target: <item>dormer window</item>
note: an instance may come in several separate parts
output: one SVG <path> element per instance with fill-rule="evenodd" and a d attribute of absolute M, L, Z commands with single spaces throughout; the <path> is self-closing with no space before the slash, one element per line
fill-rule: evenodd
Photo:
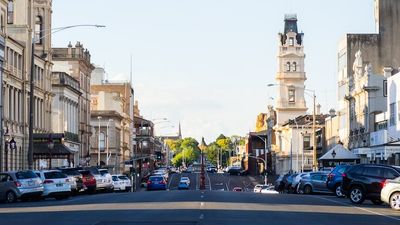
<path fill-rule="evenodd" d="M 14 22 L 14 4 L 13 0 L 9 0 L 8 2 L 7 9 L 7 23 L 9 24 L 13 24 Z"/>
<path fill-rule="evenodd" d="M 296 70 L 297 72 L 297 63 L 295 62 L 294 61 L 292 65 L 294 73 Z"/>
<path fill-rule="evenodd" d="M 292 37 L 290 38 L 289 39 L 289 46 L 294 46 L 294 38 Z"/>
<path fill-rule="evenodd" d="M 289 72 L 291 68 L 291 66 L 290 62 L 287 62 L 286 65 L 286 71 L 288 71 Z"/>

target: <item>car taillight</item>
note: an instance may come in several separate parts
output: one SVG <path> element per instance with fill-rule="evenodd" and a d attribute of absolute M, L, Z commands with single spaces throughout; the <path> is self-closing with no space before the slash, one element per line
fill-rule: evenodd
<path fill-rule="evenodd" d="M 17 187 L 21 187 L 23 185 L 18 181 L 16 181 L 14 182 Z"/>
<path fill-rule="evenodd" d="M 43 184 L 55 183 L 53 181 L 53 180 L 44 180 Z"/>
<path fill-rule="evenodd" d="M 147 182 L 148 185 L 152 183 L 151 182 L 149 179 Z"/>
<path fill-rule="evenodd" d="M 389 180 L 385 179 L 387 180 L 385 180 L 381 182 L 381 186 L 382 188 L 386 186 L 387 184 L 388 182 L 389 184 Z"/>

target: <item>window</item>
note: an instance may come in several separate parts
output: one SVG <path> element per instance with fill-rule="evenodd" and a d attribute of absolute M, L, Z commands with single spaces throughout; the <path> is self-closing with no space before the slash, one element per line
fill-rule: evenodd
<path fill-rule="evenodd" d="M 289 45 L 292 46 L 294 45 L 294 38 L 292 37 L 290 38 L 289 39 Z"/>
<path fill-rule="evenodd" d="M 291 66 L 289 61 L 288 63 L 287 61 L 286 66 L 286 71 L 290 71 Z"/>
<path fill-rule="evenodd" d="M 303 139 L 303 149 L 310 148 L 310 136 L 304 136 Z"/>
<path fill-rule="evenodd" d="M 288 93 L 288 99 L 289 103 L 295 103 L 295 89 L 293 88 L 289 88 Z"/>
<path fill-rule="evenodd" d="M 391 103 L 390 106 L 390 126 L 392 126 L 396 125 L 396 121 L 395 110 L 395 104 L 397 103 Z"/>
<path fill-rule="evenodd" d="M 393 179 L 399 176 L 399 174 L 394 170 L 392 169 L 386 168 L 384 169 L 384 173 L 383 177 L 387 179 Z"/>
<path fill-rule="evenodd" d="M 383 96 L 386 97 L 387 97 L 387 80 L 384 80 L 383 83 Z"/>
<path fill-rule="evenodd" d="M 376 177 L 380 176 L 380 168 L 372 167 L 366 167 L 363 172 L 362 175 L 374 177 Z"/>
<path fill-rule="evenodd" d="M 105 148 L 105 136 L 104 132 L 101 132 L 100 135 L 99 140 L 99 144 L 100 146 L 99 145 L 100 150 L 104 150 Z"/>
<path fill-rule="evenodd" d="M 7 23 L 9 24 L 13 24 L 14 22 L 14 4 L 13 0 L 9 0 L 8 2 L 7 9 Z"/>
<path fill-rule="evenodd" d="M 35 37 L 34 35 L 35 43 L 38 44 L 42 44 L 42 39 L 41 39 L 43 36 L 43 26 L 42 17 L 38 16 L 37 16 L 35 20 Z"/>
<path fill-rule="evenodd" d="M 292 66 L 293 64 L 293 71 L 297 71 L 297 63 L 295 62 L 293 62 Z"/>

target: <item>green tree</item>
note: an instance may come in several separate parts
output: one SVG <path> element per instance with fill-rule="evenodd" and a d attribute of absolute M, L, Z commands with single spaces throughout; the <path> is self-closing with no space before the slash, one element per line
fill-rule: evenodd
<path fill-rule="evenodd" d="M 171 143 L 169 145 L 171 149 L 174 148 L 173 150 L 175 153 L 174 159 L 173 157 L 172 162 L 175 166 L 179 166 L 183 165 L 183 161 L 184 161 L 186 165 L 192 164 L 192 163 L 198 159 L 200 154 L 200 150 L 198 147 L 198 143 L 194 138 L 188 137 L 189 138 L 185 138 L 182 140 L 177 140 L 173 142 L 169 142 Z"/>

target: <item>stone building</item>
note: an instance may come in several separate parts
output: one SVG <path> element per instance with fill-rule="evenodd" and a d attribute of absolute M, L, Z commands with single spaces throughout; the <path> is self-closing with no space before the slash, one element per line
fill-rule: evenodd
<path fill-rule="evenodd" d="M 339 108 L 337 114 L 339 122 L 339 132 L 340 140 L 347 147 L 360 156 L 365 156 L 370 155 L 371 137 L 371 133 L 376 131 L 374 124 L 376 124 L 376 116 L 387 110 L 386 101 L 386 81 L 388 77 L 397 72 L 400 65 L 400 49 L 396 47 L 400 44 L 400 1 L 394 0 L 375 0 L 375 11 L 376 33 L 372 34 L 346 34 L 339 44 L 338 55 L 338 98 Z"/>
<path fill-rule="evenodd" d="M 79 127 L 78 131 L 80 147 L 79 160 L 79 164 L 85 164 L 87 156 L 89 156 L 90 142 L 90 138 L 92 134 L 90 108 L 90 102 L 91 98 L 90 93 L 90 85 L 91 73 L 94 67 L 91 63 L 91 56 L 88 50 L 84 48 L 80 42 L 76 42 L 74 48 L 70 42 L 67 48 L 52 48 L 53 56 L 53 64 L 54 62 L 53 70 L 59 72 L 65 73 L 69 75 L 79 82 L 79 90 L 81 94 L 78 102 L 79 110 L 78 108 L 79 115 L 75 115 L 75 118 L 79 118 Z M 74 112 L 76 111 L 73 110 L 76 106 L 75 102 L 71 101 L 67 101 L 66 107 Z"/>
<path fill-rule="evenodd" d="M 33 0 L 29 1 L 11 0 L 6 1 L 2 0 L 0 3 L 1 32 L 2 39 L 0 42 L 4 51 L 4 59 L 2 75 L 2 114 L 0 114 L 0 120 L 3 119 L 1 127 L 3 129 L 0 141 L 0 153 L 5 153 L 0 155 L 0 170 L 15 170 L 28 168 L 29 124 L 30 88 L 32 44 L 31 36 L 35 36 L 34 53 L 34 72 L 33 77 L 35 89 L 34 88 L 33 111 L 33 133 L 45 133 L 50 132 L 51 126 L 51 122 L 45 118 L 50 118 L 51 112 L 51 103 L 52 99 L 51 88 L 52 54 L 51 56 L 51 28 L 52 0 Z M 14 142 L 11 150 L 10 141 Z"/>
<path fill-rule="evenodd" d="M 91 138 L 90 161 L 90 165 L 105 165 L 115 170 L 115 172 L 121 172 L 125 171 L 124 162 L 130 160 L 133 155 L 133 141 L 132 136 L 134 133 L 134 127 L 133 123 L 134 115 L 134 90 L 129 82 L 121 82 L 107 81 L 105 78 L 105 73 L 104 69 L 97 67 L 92 74 L 91 97 L 91 123 L 94 131 Z M 98 158 L 100 150 L 100 163 Z"/>

